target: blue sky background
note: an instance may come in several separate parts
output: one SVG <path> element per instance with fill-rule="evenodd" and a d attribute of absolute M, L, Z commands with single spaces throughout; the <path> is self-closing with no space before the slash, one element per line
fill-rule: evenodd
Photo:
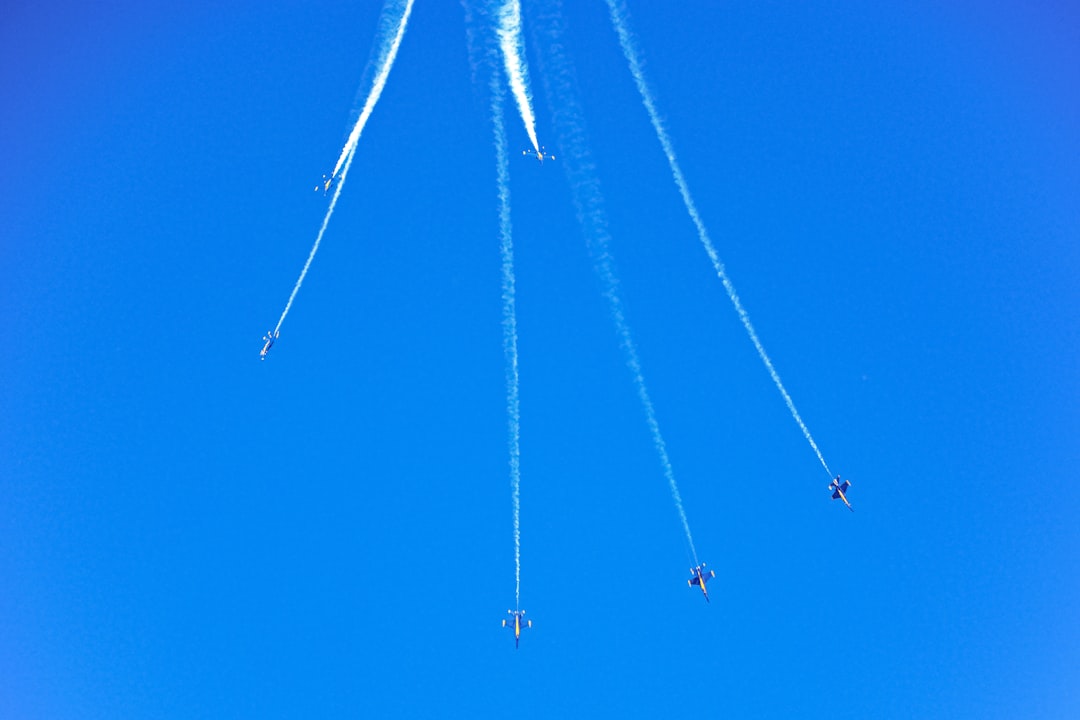
<path fill-rule="evenodd" d="M 18 718 L 212 717 L 661 716 L 683 711 L 735 717 L 1060 718 L 1080 713 L 1078 353 L 1080 349 L 1080 9 L 1005 3 L 629 3 L 631 25 L 695 200 L 768 352 L 831 467 L 853 481 L 854 515 L 828 499 L 825 475 L 755 354 L 689 222 L 601 2 L 569 2 L 561 13 L 610 226 L 620 289 L 701 558 L 717 571 L 708 605 L 687 585 L 688 551 L 559 165 L 511 158 L 522 416 L 522 605 L 534 621 L 517 652 L 501 621 L 514 593 L 494 159 L 484 56 L 469 53 L 462 4 L 419 0 L 386 89 L 366 129 L 322 248 L 268 361 L 259 363 L 260 337 L 278 318 L 327 206 L 312 186 L 333 166 L 369 85 L 380 7 L 377 3 L 18 3 L 0 12 L 0 512 L 0 716 Z M 548 1 L 524 4 L 525 34 L 541 142 L 561 154 L 542 80 L 551 38 Z M 528 145 L 518 117 L 506 116 L 512 153 Z"/>

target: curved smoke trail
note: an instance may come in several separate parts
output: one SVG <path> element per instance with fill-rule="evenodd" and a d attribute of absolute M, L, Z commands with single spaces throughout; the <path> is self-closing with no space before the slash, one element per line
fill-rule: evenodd
<path fill-rule="evenodd" d="M 499 200 L 500 252 L 502 265 L 501 276 L 503 311 L 503 347 L 506 366 L 506 380 L 509 458 L 512 500 L 515 573 L 515 607 L 520 609 L 521 547 L 520 528 L 520 416 L 518 348 L 515 299 L 516 295 L 509 181 L 509 163 L 503 113 L 503 92 L 497 76 L 493 74 L 491 85 L 492 98 L 491 106 L 497 167 L 497 185 Z"/>
<path fill-rule="evenodd" d="M 497 32 L 506 70 L 512 93 L 516 100 L 527 133 L 535 151 L 540 152 L 535 129 L 535 118 L 533 113 L 527 66 L 524 57 L 524 44 L 522 38 L 520 0 L 507 0 L 498 12 L 498 27 Z"/>
<path fill-rule="evenodd" d="M 406 0 L 396 31 L 390 43 L 384 46 L 377 63 L 380 68 L 373 83 L 372 89 L 364 105 L 360 115 L 349 136 L 331 176 L 335 177 L 358 142 L 365 125 L 380 97 L 395 59 L 406 29 L 413 5 L 414 0 Z M 384 18 L 379 29 L 379 34 L 385 38 L 390 27 L 388 19 Z"/>
<path fill-rule="evenodd" d="M 802 419 L 763 346 L 713 244 L 695 205 L 675 154 L 673 146 L 658 113 L 651 91 L 648 87 L 635 45 L 627 27 L 626 18 L 627 13 L 623 0 L 606 0 L 612 21 L 631 72 L 664 153 L 669 163 L 673 176 L 689 215 L 695 226 L 700 240 L 748 335 L 792 415 L 828 475 L 832 478 L 832 473 L 807 426 Z"/>
<path fill-rule="evenodd" d="M 329 206 L 312 248 L 275 328 L 274 333 L 278 333 L 291 307 L 315 256 L 341 193 L 349 169 L 352 163 L 360 136 L 369 117 L 380 97 L 394 62 L 412 10 L 414 0 L 406 0 L 395 34 L 392 38 L 386 38 L 386 32 L 389 28 L 385 24 L 379 28 L 384 37 L 384 45 L 378 61 L 379 68 L 360 116 L 352 130 L 332 175 L 336 178 L 340 174 Z"/>
<path fill-rule="evenodd" d="M 545 89 L 552 100 L 554 126 L 559 136 L 562 162 L 572 191 L 576 212 L 601 282 L 634 385 L 645 414 L 651 436 L 695 565 L 699 563 L 688 519 L 654 407 L 646 385 L 640 360 L 624 311 L 610 248 L 610 235 L 603 196 L 589 149 L 583 114 L 578 100 L 573 68 L 562 47 L 562 26 L 557 12 L 550 17 L 549 72 L 543 73 Z"/>

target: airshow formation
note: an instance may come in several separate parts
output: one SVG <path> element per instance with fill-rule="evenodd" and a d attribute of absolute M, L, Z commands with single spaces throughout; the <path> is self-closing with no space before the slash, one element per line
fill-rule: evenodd
<path fill-rule="evenodd" d="M 510 188 L 510 155 L 504 112 L 508 89 L 530 144 L 521 153 L 543 164 L 557 159 L 538 140 L 525 48 L 521 0 L 476 0 L 465 4 L 469 23 L 483 29 L 469 39 L 476 41 L 492 69 L 489 91 L 495 155 L 501 266 L 502 321 L 514 555 L 514 607 L 501 623 L 513 631 L 516 648 L 523 629 L 533 626 L 521 608 L 520 447 L 520 407 L 514 258 Z M 607 217 L 570 68 L 561 42 L 553 42 L 543 70 L 544 87 L 560 108 L 554 122 L 563 143 L 559 157 L 569 181 L 580 224 L 594 262 L 658 458 L 693 559 L 688 586 L 698 587 L 709 602 L 707 584 L 716 574 L 699 560 L 689 521 L 623 305 L 611 257 Z M 846 495 L 852 483 L 834 475 L 783 383 L 741 301 L 699 213 L 648 84 L 628 20 L 624 0 L 605 0 L 613 27 L 645 109 L 698 238 L 750 340 L 789 411 L 830 480 L 828 491 L 849 509 L 853 509 Z M 414 0 L 386 0 L 375 40 L 377 49 L 372 85 L 333 170 L 314 187 L 331 198 L 315 240 L 276 325 L 264 337 L 260 357 L 264 361 L 278 337 L 320 246 L 343 189 L 363 131 L 385 87 L 412 14 Z M 557 1 L 549 21 L 554 33 L 562 33 Z"/>

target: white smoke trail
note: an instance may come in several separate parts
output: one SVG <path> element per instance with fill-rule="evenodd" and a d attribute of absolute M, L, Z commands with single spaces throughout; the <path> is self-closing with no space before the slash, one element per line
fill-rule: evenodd
<path fill-rule="evenodd" d="M 372 89 L 364 105 L 360 115 L 349 136 L 331 176 L 335 178 L 348 157 L 357 144 L 366 123 L 380 97 L 395 59 L 410 16 L 414 0 L 405 0 L 405 6 L 402 12 L 395 35 L 390 43 L 384 46 L 377 63 L 380 68 L 373 83 Z M 385 32 L 388 28 L 385 24 L 380 27 L 380 34 L 385 37 Z"/>
<path fill-rule="evenodd" d="M 552 100 L 554 125 L 559 136 L 564 168 L 571 188 L 579 223 L 582 227 L 600 279 L 635 388 L 645 413 L 650 434 L 682 525 L 695 567 L 699 564 L 691 530 L 667 449 L 644 377 L 639 356 L 624 311 L 610 249 L 610 235 L 603 196 L 589 150 L 583 115 L 578 101 L 574 71 L 561 46 L 561 22 L 556 13 L 550 19 L 551 24 L 549 49 L 550 71 L 543 73 L 545 89 Z"/>
<path fill-rule="evenodd" d="M 274 330 L 274 336 L 278 334 L 285 319 L 290 310 L 315 256 L 318 250 L 327 227 L 341 193 L 347 173 L 351 165 L 355 152 L 355 145 L 353 151 L 347 156 L 341 176 L 336 186 L 329 206 L 308 257 L 289 297 L 285 307 Z"/>
<path fill-rule="evenodd" d="M 520 0 L 506 0 L 498 13 L 499 24 L 497 32 L 506 70 L 512 93 L 516 100 L 527 133 L 535 151 L 540 152 L 535 129 L 535 118 L 533 112 L 527 67 L 524 57 L 524 47 L 521 28 L 521 9 Z"/>
<path fill-rule="evenodd" d="M 500 252 L 502 265 L 503 347 L 506 366 L 506 380 L 509 458 L 512 500 L 515 573 L 515 607 L 520 608 L 521 549 L 520 526 L 520 412 L 516 309 L 515 302 L 516 294 L 509 180 L 509 163 L 503 113 L 503 92 L 497 76 L 493 74 L 491 84 L 492 99 L 491 104 L 497 167 L 497 185 L 499 200 Z"/>
<path fill-rule="evenodd" d="M 358 141 L 365 125 L 382 92 L 395 59 L 410 16 L 414 0 L 406 0 L 395 34 L 389 44 L 384 40 L 384 45 L 378 61 L 379 68 L 360 116 L 352 131 L 332 176 L 336 178 L 340 169 L 342 175 L 337 180 L 335 190 L 316 239 L 274 331 L 275 335 L 279 332 L 319 248 L 322 239 L 341 193 L 349 169 L 354 158 Z"/>
<path fill-rule="evenodd" d="M 679 190 L 689 215 L 695 226 L 700 240 L 748 335 L 797 424 L 830 478 L 832 473 L 807 426 L 802 419 L 763 346 L 712 242 L 696 207 L 676 157 L 673 146 L 658 113 L 651 91 L 647 84 L 636 47 L 628 30 L 626 20 L 627 11 L 622 0 L 606 0 L 614 26 L 629 67 L 657 136 L 671 169 L 674 180 Z"/>

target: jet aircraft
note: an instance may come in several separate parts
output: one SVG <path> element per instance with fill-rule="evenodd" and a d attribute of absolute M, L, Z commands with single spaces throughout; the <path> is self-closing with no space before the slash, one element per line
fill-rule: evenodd
<path fill-rule="evenodd" d="M 850 481 L 841 481 L 839 475 L 829 484 L 828 489 L 832 491 L 832 499 L 840 499 L 847 506 L 849 510 L 854 511 L 846 496 L 846 493 L 851 485 Z"/>
<path fill-rule="evenodd" d="M 323 175 L 323 179 L 319 184 L 315 186 L 314 190 L 317 192 L 320 187 L 322 187 L 324 191 L 324 195 L 326 195 L 331 187 L 334 180 L 334 176 L 329 176 Z"/>
<path fill-rule="evenodd" d="M 279 331 L 271 330 L 263 337 L 265 343 L 264 346 L 260 352 L 260 359 L 264 361 L 266 357 L 275 341 L 279 336 Z"/>
<path fill-rule="evenodd" d="M 703 571 L 707 563 L 702 563 L 696 567 L 691 569 L 692 578 L 688 580 L 688 586 L 692 587 L 696 585 L 700 587 L 707 602 L 709 601 L 706 585 L 707 581 L 715 576 L 715 571 Z"/>
<path fill-rule="evenodd" d="M 555 160 L 555 156 L 552 154 L 546 153 L 545 147 L 541 146 L 539 150 L 529 149 L 523 150 L 523 156 L 531 156 L 536 157 L 541 165 L 542 165 L 545 159 Z"/>
<path fill-rule="evenodd" d="M 503 627 L 513 627 L 515 640 L 515 648 L 518 649 L 521 631 L 523 627 L 531 628 L 531 620 L 524 621 L 525 610 L 508 610 L 508 613 L 514 618 L 510 620 L 505 619 L 501 622 Z"/>

